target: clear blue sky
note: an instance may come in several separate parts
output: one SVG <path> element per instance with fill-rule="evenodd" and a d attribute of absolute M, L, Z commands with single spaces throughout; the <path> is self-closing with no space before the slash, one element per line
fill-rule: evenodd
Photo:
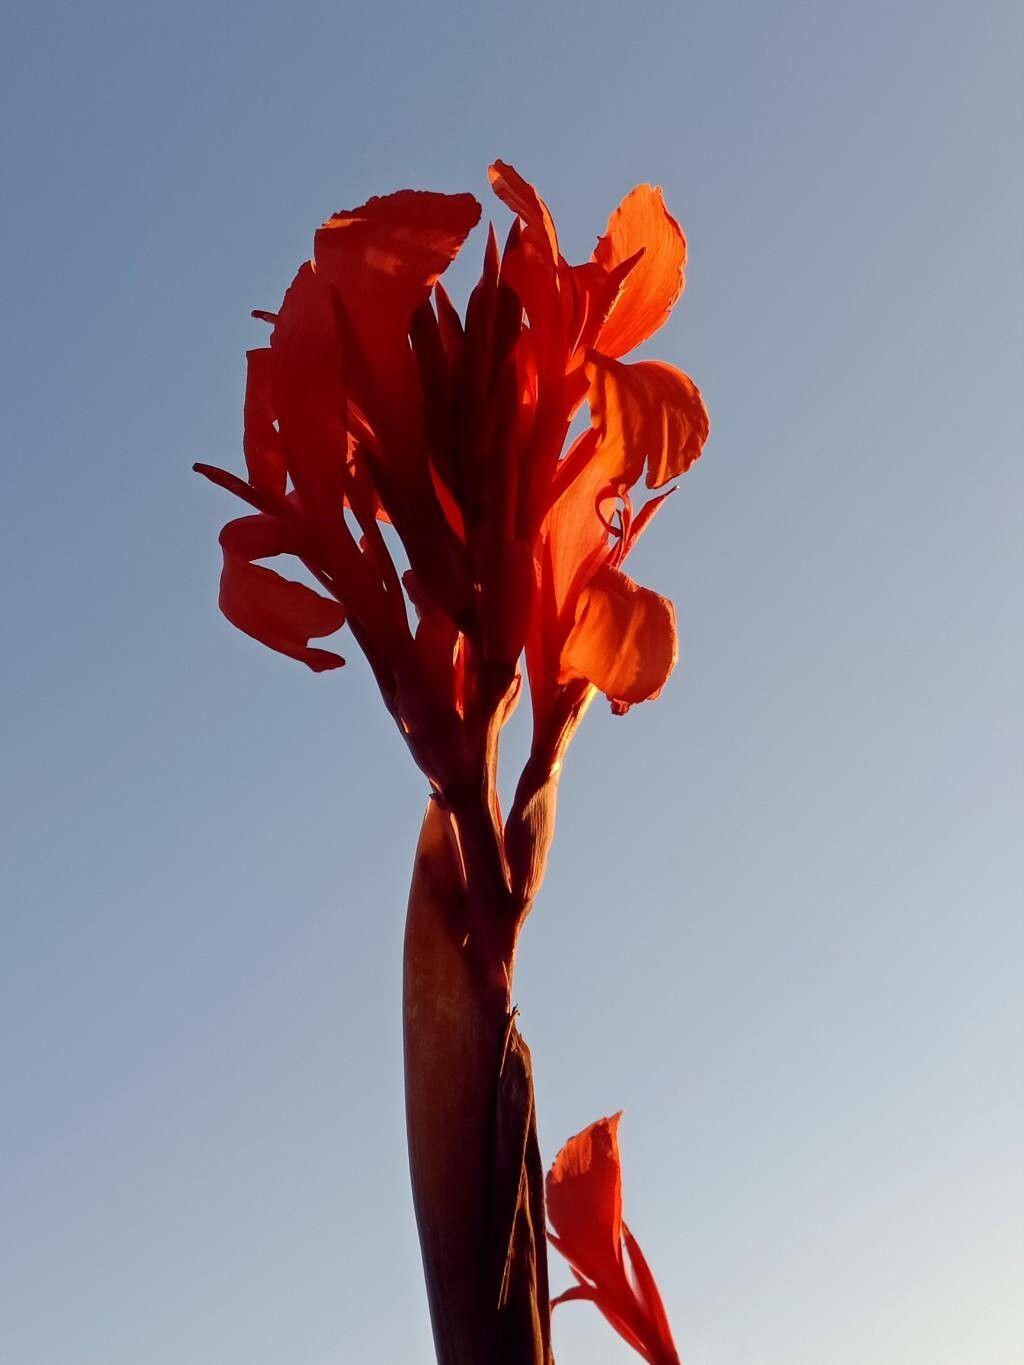
<path fill-rule="evenodd" d="M 217 535 L 230 499 L 188 472 L 197 457 L 239 467 L 243 350 L 266 334 L 247 310 L 274 307 L 324 215 L 400 185 L 486 193 L 486 163 L 510 158 L 547 193 L 569 254 L 583 258 L 619 196 L 639 179 L 661 182 L 691 241 L 688 294 L 654 351 L 695 375 L 713 414 L 709 449 L 636 554 L 636 574 L 678 602 L 683 664 L 659 702 L 617 720 L 596 706 L 570 756 L 553 868 L 522 951 L 518 998 L 537 1061 L 544 1154 L 594 1117 L 623 1107 L 627 1211 L 661 1281 L 688 1365 L 1016 1365 L 1022 1358 L 1021 1006 L 1021 645 L 1020 22 L 1008 2 L 558 4 L 40 4 L 6 8 L 0 66 L 3 155 L 3 689 L 2 948 L 0 955 L 0 1359 L 7 1365 L 426 1365 L 431 1356 L 405 1167 L 400 1070 L 399 968 L 404 899 L 424 791 L 353 647 L 348 669 L 317 677 L 235 633 L 216 613 Z M 623 1365 L 632 1358 L 589 1308 L 571 1305 L 555 1319 L 559 1365 Z"/>

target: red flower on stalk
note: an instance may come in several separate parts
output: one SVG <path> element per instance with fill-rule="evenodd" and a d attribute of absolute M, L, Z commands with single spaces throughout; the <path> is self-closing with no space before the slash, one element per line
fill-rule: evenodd
<path fill-rule="evenodd" d="M 597 1121 L 569 1140 L 557 1156 L 546 1181 L 548 1215 L 555 1232 L 548 1238 L 569 1262 L 578 1284 L 553 1300 L 551 1305 L 574 1300 L 591 1300 L 615 1329 L 650 1365 L 681 1365 L 662 1300 L 643 1253 L 622 1217 L 622 1192 L 617 1115 Z"/>
<path fill-rule="evenodd" d="M 269 347 L 248 352 L 244 439 L 247 480 L 203 464 L 196 468 L 249 503 L 256 512 L 224 527 L 220 606 L 242 631 L 320 671 L 341 666 L 341 655 L 310 644 L 348 621 L 414 754 L 440 792 L 466 775 L 471 714 L 491 716 L 513 685 L 524 647 L 535 716 L 537 761 L 554 763 L 595 688 L 604 692 L 617 712 L 658 694 L 676 662 L 676 636 L 672 604 L 626 577 L 622 562 L 661 502 L 656 496 L 634 513 L 629 491 L 642 479 L 655 489 L 686 470 L 699 454 L 709 426 L 700 394 L 685 374 L 662 362 L 623 363 L 620 359 L 661 325 L 684 286 L 685 240 L 657 190 L 641 185 L 615 211 L 589 262 L 573 267 L 562 257 L 551 215 L 537 193 L 509 166 L 496 162 L 491 185 L 516 216 L 503 252 L 490 231 L 482 272 L 462 322 L 438 281 L 480 216 L 473 196 L 400 191 L 330 217 L 316 234 L 313 259 L 301 267 L 276 314 L 257 313 L 273 326 Z M 324 591 L 286 579 L 258 561 L 284 554 L 298 558 Z M 569 427 L 584 402 L 589 403 L 590 427 L 564 452 Z M 383 523 L 391 523 L 408 557 L 408 572 L 399 573 Z M 410 630 L 407 597 L 420 620 Z"/>
<path fill-rule="evenodd" d="M 541 1167 L 529 1055 L 514 1023 L 512 988 L 518 933 L 542 882 L 564 753 L 589 703 L 602 691 L 617 714 L 659 694 L 677 659 L 673 604 L 625 574 L 624 561 L 671 488 L 633 507 L 634 488 L 662 489 L 698 459 L 708 432 L 708 415 L 693 381 L 668 363 L 622 359 L 662 325 L 683 289 L 687 245 L 659 190 L 642 184 L 625 197 L 586 263 L 566 262 L 547 206 L 511 166 L 497 161 L 489 173 L 495 194 L 515 216 L 502 249 L 490 229 L 481 274 L 461 318 L 439 281 L 481 215 L 474 197 L 403 190 L 331 216 L 315 234 L 313 258 L 301 266 L 276 313 L 255 314 L 272 326 L 269 346 L 249 352 L 244 414 L 245 478 L 202 463 L 196 469 L 243 500 L 252 511 L 223 527 L 220 605 L 227 618 L 252 637 L 318 672 L 340 667 L 342 656 L 315 643 L 346 624 L 368 660 L 386 704 L 432 789 L 413 877 L 405 940 L 403 1007 L 410 1167 L 439 1361 L 496 1358 L 551 1362 Z M 548 1183 L 552 1222 L 581 1282 L 574 1297 L 590 1297 L 653 1365 L 678 1362 L 653 1280 L 621 1217 L 614 1119 L 569 1143 Z M 506 820 L 497 794 L 498 737 L 519 696 L 525 671 L 533 710 L 533 742 Z M 286 555 L 298 561 L 318 588 L 283 577 L 261 561 Z M 568 441 L 586 404 L 582 433 Z"/>

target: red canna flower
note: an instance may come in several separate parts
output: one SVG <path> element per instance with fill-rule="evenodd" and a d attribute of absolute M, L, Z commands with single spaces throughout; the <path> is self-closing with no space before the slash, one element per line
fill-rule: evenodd
<path fill-rule="evenodd" d="M 578 1284 L 552 1301 L 552 1305 L 573 1300 L 592 1300 L 612 1326 L 651 1365 L 680 1365 L 664 1306 L 652 1273 L 636 1241 L 622 1217 L 622 1188 L 618 1134 L 619 1114 L 595 1122 L 567 1142 L 558 1155 L 546 1179 L 548 1217 L 555 1230 L 548 1238 L 569 1262 Z"/>
<path fill-rule="evenodd" d="M 642 184 L 622 200 L 588 262 L 571 266 L 562 255 L 551 214 L 536 190 L 500 160 L 490 169 L 491 187 L 515 217 L 502 249 L 490 228 L 480 277 L 461 318 L 440 282 L 482 212 L 474 197 L 403 190 L 327 218 L 276 313 L 255 313 L 272 327 L 268 346 L 248 352 L 243 438 L 246 478 L 202 463 L 196 469 L 243 500 L 251 511 L 223 528 L 220 608 L 240 630 L 319 673 L 343 665 L 340 654 L 314 643 L 347 625 L 370 665 L 382 695 L 433 792 L 417 856 L 405 941 L 405 1059 L 410 1158 L 438 1358 L 445 1365 L 486 1358 L 500 1365 L 551 1365 L 542 1184 L 529 1053 L 514 1023 L 511 990 L 518 934 L 541 883 L 552 833 L 561 762 L 583 714 L 600 691 L 618 714 L 659 694 L 677 659 L 672 603 L 626 576 L 624 561 L 671 488 L 633 507 L 634 488 L 663 489 L 698 458 L 709 431 L 707 413 L 693 381 L 669 364 L 623 359 L 661 326 L 683 289 L 687 245 L 659 190 Z M 587 1284 L 624 1335 L 645 1347 L 661 1304 L 627 1229 L 613 1225 L 607 1266 Z M 498 740 L 526 673 L 533 712 L 533 741 L 507 820 L 497 795 Z M 612 1272 L 624 1238 L 638 1286 L 630 1299 Z M 289 579 L 261 562 L 291 555 L 312 582 Z"/>
<path fill-rule="evenodd" d="M 661 325 L 684 286 L 685 240 L 657 190 L 640 185 L 617 208 L 589 263 L 571 267 L 561 255 L 551 213 L 514 168 L 497 161 L 491 172 L 492 187 L 517 216 L 502 254 L 491 231 L 482 272 L 462 323 L 438 281 L 480 216 L 473 196 L 400 191 L 330 217 L 316 234 L 313 260 L 300 268 L 277 314 L 257 314 L 273 324 L 269 347 L 249 352 L 244 439 L 247 481 L 202 464 L 196 468 L 249 503 L 257 512 L 224 528 L 221 607 L 238 628 L 317 671 L 341 666 L 340 655 L 309 643 L 349 622 L 415 755 L 440 791 L 466 769 L 457 729 L 477 702 L 491 712 L 511 686 L 524 645 L 540 747 L 549 762 L 596 687 L 620 710 L 658 694 L 676 661 L 672 605 L 625 576 L 621 563 L 661 500 L 633 511 L 629 490 L 642 478 L 655 489 L 689 468 L 708 434 L 707 414 L 693 382 L 668 364 L 619 360 Z M 257 561 L 285 554 L 296 557 L 325 591 L 288 580 Z M 568 430 L 584 401 L 590 405 L 590 427 L 563 453 Z M 408 571 L 400 574 L 381 523 L 391 523 L 408 557 Z M 410 631 L 407 599 L 420 619 Z"/>

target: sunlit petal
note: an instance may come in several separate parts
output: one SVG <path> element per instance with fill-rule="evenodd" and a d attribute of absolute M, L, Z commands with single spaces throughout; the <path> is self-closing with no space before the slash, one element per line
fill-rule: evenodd
<path fill-rule="evenodd" d="M 661 189 L 644 184 L 633 189 L 614 212 L 594 253 L 594 259 L 607 268 L 619 265 L 642 249 L 644 254 L 624 280 L 621 292 L 600 333 L 596 346 L 605 355 L 616 357 L 626 354 L 654 333 L 663 324 L 685 285 L 686 240 L 680 226 L 666 208 Z"/>
<path fill-rule="evenodd" d="M 601 438 L 600 459 L 609 479 L 629 488 L 638 481 L 646 466 L 646 486 L 657 487 L 687 471 L 699 457 L 709 433 L 709 419 L 702 397 L 691 379 L 677 368 L 662 362 L 648 361 L 627 365 L 595 355 L 589 364 L 591 419 Z"/>
<path fill-rule="evenodd" d="M 619 570 L 605 564 L 597 571 L 579 596 L 574 624 L 561 654 L 562 678 L 581 677 L 590 681 L 612 701 L 617 711 L 657 696 L 674 668 L 678 654 L 674 609 L 669 600 L 635 583 Z"/>

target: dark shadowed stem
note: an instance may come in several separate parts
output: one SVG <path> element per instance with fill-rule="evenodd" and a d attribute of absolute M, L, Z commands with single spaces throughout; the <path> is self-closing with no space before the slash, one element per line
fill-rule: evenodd
<path fill-rule="evenodd" d="M 452 813 L 433 798 L 428 805 L 416 856 L 406 929 L 403 1000 L 407 1120 L 411 1179 L 438 1365 L 551 1365 L 542 1172 L 537 1140 L 530 1055 L 516 1028 L 511 1008 L 511 973 L 514 932 L 507 929 L 509 893 L 503 878 L 496 882 L 482 850 L 460 849 Z M 503 926 L 494 936 L 481 938 L 485 899 L 497 896 L 492 919 Z"/>

